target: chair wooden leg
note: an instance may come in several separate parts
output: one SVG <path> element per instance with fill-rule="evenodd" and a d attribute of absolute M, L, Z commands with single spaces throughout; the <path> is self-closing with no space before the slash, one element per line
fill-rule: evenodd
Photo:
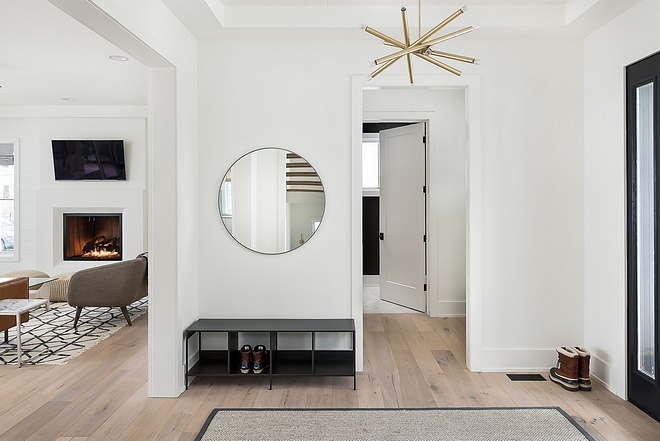
<path fill-rule="evenodd" d="M 132 326 L 131 319 L 130 321 L 130 316 L 126 307 L 121 307 L 121 311 L 122 311 L 127 322 L 129 326 Z"/>
<path fill-rule="evenodd" d="M 76 328 L 77 328 L 77 324 L 82 311 L 82 307 L 78 306 L 80 307 L 77 307 L 76 313 L 74 321 L 74 323 L 73 327 Z"/>

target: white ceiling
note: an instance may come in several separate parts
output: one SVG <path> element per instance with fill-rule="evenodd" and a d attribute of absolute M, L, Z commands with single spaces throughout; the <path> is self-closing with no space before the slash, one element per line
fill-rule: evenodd
<path fill-rule="evenodd" d="M 110 60 L 108 56 L 122 53 L 116 47 L 63 12 L 47 0 L 0 0 L 0 116 L 3 106 L 37 106 L 112 105 L 143 106 L 147 104 L 147 69 L 136 61 L 118 62 Z M 357 27 L 358 23 L 365 23 L 380 30 L 400 29 L 401 17 L 398 11 L 402 0 L 161 0 L 198 39 L 233 38 L 355 38 L 374 39 Z M 523 36 L 546 37 L 584 36 L 641 0 L 422 0 L 422 27 L 430 27 L 463 5 L 469 5 L 470 9 L 460 25 L 480 24 L 479 38 L 494 38 Z M 411 26 L 416 26 L 418 0 L 403 0 L 408 6 Z M 70 97 L 75 101 L 61 101 Z"/>
<path fill-rule="evenodd" d="M 133 60 L 119 62 L 110 60 L 108 56 L 121 53 L 117 48 L 45 0 L 0 0 L 0 92 L 0 106 L 69 105 L 147 105 L 147 69 Z M 62 98 L 71 98 L 76 101 L 63 101 Z"/>

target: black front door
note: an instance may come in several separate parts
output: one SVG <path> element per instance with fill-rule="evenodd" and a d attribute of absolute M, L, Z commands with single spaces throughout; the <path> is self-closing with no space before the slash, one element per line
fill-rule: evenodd
<path fill-rule="evenodd" d="M 627 81 L 627 175 L 628 269 L 628 400 L 660 422 L 660 378 L 658 374 L 659 357 L 658 308 L 658 272 L 660 263 L 658 259 L 658 184 L 657 175 L 658 165 L 657 132 L 660 120 L 657 107 L 659 93 L 660 57 L 659 53 L 626 67 Z"/>

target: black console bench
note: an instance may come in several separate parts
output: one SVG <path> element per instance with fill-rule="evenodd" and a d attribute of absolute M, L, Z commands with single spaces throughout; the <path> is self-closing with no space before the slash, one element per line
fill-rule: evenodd
<path fill-rule="evenodd" d="M 353 319 L 199 319 L 184 330 L 186 348 L 185 355 L 185 384 L 187 390 L 189 377 L 194 376 L 246 376 L 250 375 L 269 376 L 269 388 L 272 389 L 272 378 L 280 376 L 353 376 L 354 391 L 356 388 L 355 325 Z M 259 374 L 242 374 L 240 370 L 241 360 L 239 341 L 239 333 L 268 333 L 270 341 L 265 343 L 269 352 L 269 367 Z M 317 333 L 351 333 L 352 349 L 322 350 L 317 349 Z M 311 349 L 298 350 L 278 349 L 278 333 L 305 333 L 311 337 Z M 201 333 L 227 333 L 226 349 L 221 350 L 208 350 L 201 347 Z M 190 339 L 196 336 L 199 350 L 199 357 L 192 367 L 189 366 L 189 357 Z"/>

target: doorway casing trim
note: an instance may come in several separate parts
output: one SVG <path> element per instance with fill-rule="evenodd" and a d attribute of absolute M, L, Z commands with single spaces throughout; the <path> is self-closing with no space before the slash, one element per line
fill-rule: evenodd
<path fill-rule="evenodd" d="M 470 371 L 482 371 L 482 315 L 481 311 L 482 299 L 482 242 L 481 143 L 480 76 L 476 75 L 464 75 L 460 77 L 454 77 L 447 75 L 419 75 L 414 87 L 418 89 L 463 89 L 465 93 L 465 107 L 467 154 L 467 180 L 466 259 L 466 364 Z M 382 75 L 374 79 L 367 84 L 363 76 L 355 74 L 352 78 L 351 151 L 351 268 L 352 314 L 356 322 L 356 329 L 362 329 L 363 323 L 362 262 L 362 232 L 361 228 L 362 216 L 362 165 L 361 150 L 362 146 L 363 90 L 369 89 L 410 90 L 407 75 Z M 361 331 L 356 335 L 357 355 L 357 367 L 360 372 L 363 368 L 363 335 Z M 429 274 L 431 266 L 436 262 L 429 261 Z M 430 257 L 434 254 L 429 250 Z"/>

